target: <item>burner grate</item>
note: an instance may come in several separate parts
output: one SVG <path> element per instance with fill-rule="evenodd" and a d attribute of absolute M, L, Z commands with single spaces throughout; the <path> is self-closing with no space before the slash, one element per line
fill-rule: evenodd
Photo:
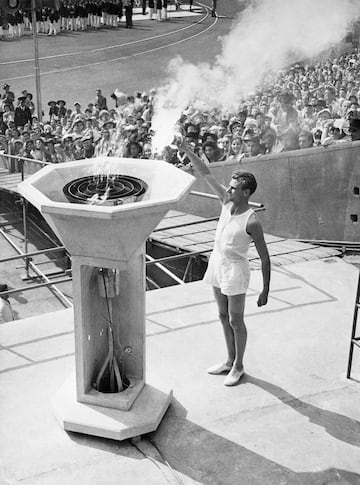
<path fill-rule="evenodd" d="M 126 203 L 140 201 L 148 187 L 144 181 L 138 178 L 126 175 L 112 174 L 110 175 L 99 175 L 82 177 L 71 181 L 63 187 L 63 192 L 69 202 L 83 204 L 120 205 Z"/>

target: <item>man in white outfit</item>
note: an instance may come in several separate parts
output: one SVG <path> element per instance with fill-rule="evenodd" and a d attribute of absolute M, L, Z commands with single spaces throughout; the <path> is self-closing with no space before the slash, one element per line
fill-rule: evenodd
<path fill-rule="evenodd" d="M 189 148 L 186 143 L 182 142 L 179 149 L 185 153 L 195 168 L 217 195 L 222 203 L 222 210 L 216 232 L 214 249 L 210 257 L 208 267 L 203 280 L 212 285 L 219 312 L 219 317 L 223 327 L 228 356 L 226 361 L 208 368 L 208 373 L 216 375 L 226 373 L 224 385 L 229 386 L 237 385 L 244 374 L 243 358 L 247 339 L 247 331 L 244 321 L 245 298 L 250 278 L 250 270 L 247 255 L 250 242 L 253 241 L 261 259 L 263 282 L 263 288 L 257 300 L 258 306 L 266 305 L 268 299 L 271 267 L 269 255 L 264 238 L 262 227 L 254 212 L 249 206 L 249 198 L 255 192 L 257 185 L 254 175 L 248 172 L 237 171 L 233 173 L 232 178 L 227 189 L 220 184 L 211 173 L 208 166 L 193 152 Z"/>

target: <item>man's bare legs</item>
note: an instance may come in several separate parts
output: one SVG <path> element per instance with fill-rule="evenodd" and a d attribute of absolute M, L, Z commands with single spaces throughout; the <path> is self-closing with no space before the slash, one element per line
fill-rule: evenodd
<path fill-rule="evenodd" d="M 228 297 L 222 294 L 219 288 L 213 287 L 214 294 L 218 307 L 218 312 L 219 318 L 223 328 L 228 355 L 226 363 L 230 368 L 232 366 L 235 359 L 235 348 L 234 333 L 230 325 L 229 315 L 228 308 Z"/>
<path fill-rule="evenodd" d="M 244 321 L 244 316 L 245 300 L 246 294 L 239 294 L 241 295 L 228 296 L 228 304 L 230 320 L 230 325 L 234 335 L 235 345 L 235 355 L 236 355 L 233 366 L 239 371 L 243 371 L 243 359 L 245 351 L 247 340 L 247 330 Z"/>
<path fill-rule="evenodd" d="M 245 305 L 245 294 L 230 296 L 223 295 L 218 287 L 213 287 L 214 295 L 218 306 L 219 314 L 219 318 L 222 325 L 228 354 L 228 358 L 226 364 L 230 366 L 234 365 L 235 368 L 240 371 L 243 369 L 243 358 L 246 346 L 247 338 L 247 331 L 243 317 Z"/>

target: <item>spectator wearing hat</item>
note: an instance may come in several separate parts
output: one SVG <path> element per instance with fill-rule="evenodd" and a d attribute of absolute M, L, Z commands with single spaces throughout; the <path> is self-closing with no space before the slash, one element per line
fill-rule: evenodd
<path fill-rule="evenodd" d="M 60 119 L 66 116 L 66 103 L 65 101 L 61 99 L 56 102 L 56 104 L 58 108 L 58 115 L 59 119 Z"/>
<path fill-rule="evenodd" d="M 16 108 L 15 110 L 14 117 L 14 122 L 16 127 L 22 126 L 20 127 L 22 127 L 27 124 L 31 124 L 32 120 L 32 117 L 31 112 L 29 108 L 26 104 L 25 102 L 26 100 L 25 96 L 22 96 L 18 98 L 19 104 Z"/>
<path fill-rule="evenodd" d="M 82 116 L 78 116 L 74 118 L 72 126 L 72 130 L 71 132 L 73 136 L 73 140 L 77 137 L 82 138 L 82 137 L 84 134 L 85 124 L 84 119 Z"/>
<path fill-rule="evenodd" d="M 57 120 L 59 115 L 59 109 L 57 105 L 56 101 L 52 100 L 48 102 L 49 110 L 48 117 L 49 115 L 49 119 L 50 123 L 53 119 Z"/>
<path fill-rule="evenodd" d="M 320 128 L 322 131 L 326 122 L 327 123 L 329 120 L 333 120 L 332 119 L 331 111 L 327 108 L 324 108 L 317 113 L 317 118 L 316 127 Z"/>
<path fill-rule="evenodd" d="M 94 156 L 95 150 L 92 137 L 89 135 L 87 135 L 82 138 L 82 139 L 84 151 L 84 158 L 91 158 Z"/>
<path fill-rule="evenodd" d="M 25 103 L 29 108 L 32 116 L 34 115 L 35 111 L 35 106 L 33 102 L 33 95 L 31 94 L 26 91 L 21 94 L 26 97 Z"/>
<path fill-rule="evenodd" d="M 243 147 L 242 149 L 245 155 L 245 157 L 254 157 L 259 155 L 262 154 L 261 149 L 260 141 L 260 137 L 256 135 L 251 127 L 249 127 L 244 131 L 243 142 Z"/>
<path fill-rule="evenodd" d="M 242 136 L 245 127 L 244 126 L 238 118 L 233 117 L 232 119 L 231 117 L 229 124 L 229 128 L 230 134 L 234 137 L 238 136 Z"/>
<path fill-rule="evenodd" d="M 107 122 L 109 121 L 111 117 L 109 111 L 104 109 L 99 112 L 99 122 L 101 127 Z"/>
<path fill-rule="evenodd" d="M 44 125 L 43 130 L 42 136 L 41 137 L 46 144 L 48 140 L 53 140 L 55 139 L 55 135 L 54 130 L 53 123 L 51 124 L 47 123 L 49 124 Z"/>
<path fill-rule="evenodd" d="M 3 105 L 7 104 L 10 108 L 11 111 L 14 111 L 14 106 L 15 96 L 14 92 L 10 91 L 10 84 L 9 86 L 6 82 L 3 86 L 3 93 L 1 96 L 1 100 Z"/>
<path fill-rule="evenodd" d="M 75 117 L 81 115 L 82 117 L 84 116 L 81 110 L 81 106 L 79 102 L 75 102 L 73 106 L 74 106 L 74 111 L 72 112 L 70 117 L 71 121 L 73 121 Z"/>

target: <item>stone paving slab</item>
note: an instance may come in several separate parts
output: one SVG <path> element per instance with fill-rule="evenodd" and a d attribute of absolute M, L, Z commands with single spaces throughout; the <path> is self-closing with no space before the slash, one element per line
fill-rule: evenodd
<path fill-rule="evenodd" d="M 303 485 L 360 484 L 360 352 L 355 352 L 352 381 L 345 378 L 358 269 L 336 258 L 274 268 L 269 305 L 260 309 L 255 304 L 261 284 L 261 271 L 253 271 L 246 307 L 248 342 L 245 364 L 246 375 L 239 386 L 225 388 L 222 376 L 208 376 L 206 368 L 224 357 L 224 343 L 211 288 L 200 282 L 147 292 L 148 337 L 147 342 L 147 375 L 152 384 L 172 387 L 174 395 L 173 402 L 156 432 L 143 439 L 149 450 L 146 455 L 129 442 L 117 442 L 64 431 L 58 425 L 51 407 L 51 399 L 74 368 L 73 345 L 68 337 L 72 334 L 72 310 L 64 310 L 1 325 L 0 414 L 1 467 L 0 483 L 98 485 L 169 484 L 165 458 L 181 482 L 221 485 Z M 16 366 L 15 358 L 25 358 L 22 366 Z M 14 361 L 7 360 L 8 353 L 14 353 Z M 152 443 L 160 453 L 151 452 Z"/>

